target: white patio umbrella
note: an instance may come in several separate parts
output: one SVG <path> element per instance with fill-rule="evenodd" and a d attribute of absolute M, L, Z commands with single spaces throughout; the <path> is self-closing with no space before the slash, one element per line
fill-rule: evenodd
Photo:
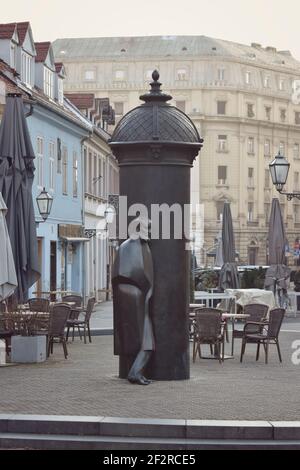
<path fill-rule="evenodd" d="M 7 208 L 3 199 L 1 191 L 0 194 L 0 267 L 1 265 L 0 274 L 0 301 L 2 301 L 8 297 L 13 294 L 17 286 L 17 279 L 13 255 L 10 240 L 6 223 L 6 218 Z"/>

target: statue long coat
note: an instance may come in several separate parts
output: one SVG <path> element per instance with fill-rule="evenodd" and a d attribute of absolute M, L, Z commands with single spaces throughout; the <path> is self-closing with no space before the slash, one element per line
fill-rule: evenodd
<path fill-rule="evenodd" d="M 112 277 L 113 293 L 114 315 L 114 355 L 136 355 L 141 349 L 150 351 L 154 349 L 154 342 L 153 331 L 151 321 L 149 314 L 149 305 L 153 290 L 153 265 L 151 252 L 147 241 L 139 239 L 129 239 L 122 243 L 119 248 L 113 269 Z"/>

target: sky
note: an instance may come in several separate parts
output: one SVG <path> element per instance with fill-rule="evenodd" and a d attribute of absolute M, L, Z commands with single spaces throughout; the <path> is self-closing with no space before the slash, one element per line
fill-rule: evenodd
<path fill-rule="evenodd" d="M 248 44 L 252 42 L 260 43 L 264 46 L 271 46 L 276 47 L 280 50 L 290 50 L 295 57 L 300 61 L 300 0 L 149 0 L 73 0 L 14 0 L 10 2 L 2 2 L 0 12 L 0 23 L 30 20 L 35 41 L 52 41 L 57 38 L 70 37 L 128 36 L 151 35 L 203 35 Z"/>

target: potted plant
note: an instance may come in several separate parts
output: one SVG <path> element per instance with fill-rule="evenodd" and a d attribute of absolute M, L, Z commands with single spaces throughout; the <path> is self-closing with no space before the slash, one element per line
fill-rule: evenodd
<path fill-rule="evenodd" d="M 18 330 L 18 334 L 11 336 L 11 362 L 20 363 L 33 363 L 44 362 L 46 359 L 46 351 L 47 339 L 46 334 L 41 335 L 36 333 L 38 329 L 37 326 L 37 315 L 24 314 L 24 316 L 20 315 Z"/>

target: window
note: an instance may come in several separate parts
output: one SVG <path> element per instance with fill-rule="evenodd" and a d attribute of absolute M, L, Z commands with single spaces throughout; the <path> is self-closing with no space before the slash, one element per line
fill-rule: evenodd
<path fill-rule="evenodd" d="M 53 99 L 54 97 L 54 88 L 53 77 L 54 75 L 52 71 L 46 67 L 44 67 L 44 91 L 47 96 Z"/>
<path fill-rule="evenodd" d="M 37 184 L 40 188 L 44 186 L 43 177 L 43 165 L 44 145 L 44 141 L 42 137 L 37 137 L 37 161 L 36 159 L 37 165 L 36 171 L 37 179 Z"/>
<path fill-rule="evenodd" d="M 299 172 L 294 172 L 294 191 L 299 191 Z"/>
<path fill-rule="evenodd" d="M 269 139 L 266 139 L 264 145 L 264 155 L 266 156 L 270 156 L 271 150 L 271 144 Z"/>
<path fill-rule="evenodd" d="M 68 193 L 68 153 L 67 148 L 68 147 L 64 146 L 62 148 L 62 190 L 63 194 L 67 195 Z"/>
<path fill-rule="evenodd" d="M 269 203 L 264 203 L 265 220 L 265 224 L 267 225 L 269 224 L 270 212 L 271 204 Z"/>
<path fill-rule="evenodd" d="M 223 68 L 219 68 L 218 71 L 218 80 L 220 81 L 224 81 L 225 79 L 225 69 Z"/>
<path fill-rule="evenodd" d="M 78 159 L 77 152 L 75 151 L 73 151 L 73 197 L 76 198 L 78 197 Z"/>
<path fill-rule="evenodd" d="M 16 67 L 16 43 L 15 45 L 12 41 L 11 43 L 10 50 L 10 64 L 11 68 L 15 69 Z"/>
<path fill-rule="evenodd" d="M 265 88 L 269 88 L 270 86 L 270 76 L 266 75 L 264 77 L 263 83 Z"/>
<path fill-rule="evenodd" d="M 251 73 L 248 71 L 246 71 L 245 74 L 245 83 L 249 85 L 250 83 L 251 85 Z"/>
<path fill-rule="evenodd" d="M 145 77 L 147 81 L 152 81 L 152 76 L 153 70 L 151 69 L 147 70 L 145 73 Z"/>
<path fill-rule="evenodd" d="M 32 57 L 28 54 L 26 52 L 22 51 L 21 60 L 21 77 L 22 81 L 28 85 L 31 85 L 32 79 Z"/>
<path fill-rule="evenodd" d="M 125 74 L 124 70 L 116 70 L 115 73 L 115 80 L 121 81 L 124 80 L 125 76 Z"/>
<path fill-rule="evenodd" d="M 294 211 L 294 222 L 296 223 L 300 223 L 300 205 L 299 203 L 295 203 L 293 207 Z"/>
<path fill-rule="evenodd" d="M 93 70 L 86 70 L 84 73 L 84 79 L 88 81 L 92 81 L 95 80 L 95 71 Z"/>
<path fill-rule="evenodd" d="M 88 153 L 88 166 L 89 170 L 88 183 L 88 192 L 91 194 L 93 194 L 93 160 L 92 153 L 90 150 Z"/>
<path fill-rule="evenodd" d="M 280 120 L 281 122 L 285 122 L 286 120 L 286 109 L 282 108 L 280 110 Z"/>
<path fill-rule="evenodd" d="M 300 112 L 295 112 L 295 124 L 299 125 L 300 123 Z"/>
<path fill-rule="evenodd" d="M 181 69 L 177 69 L 177 79 L 180 80 L 186 80 L 187 78 L 187 70 L 184 68 L 179 68 Z"/>
<path fill-rule="evenodd" d="M 84 145 L 83 149 L 83 153 L 84 171 L 84 192 L 88 193 L 88 166 L 87 153 L 87 149 Z"/>
<path fill-rule="evenodd" d="M 252 168 L 248 168 L 248 186 L 252 188 L 254 187 L 254 169 Z"/>
<path fill-rule="evenodd" d="M 269 106 L 265 106 L 266 119 L 269 120 L 271 119 L 271 107 Z"/>
<path fill-rule="evenodd" d="M 253 118 L 255 114 L 254 113 L 254 105 L 249 103 L 247 105 L 247 117 L 252 118 Z"/>
<path fill-rule="evenodd" d="M 61 139 L 59 138 L 57 138 L 57 173 L 60 174 L 62 173 L 62 154 L 61 143 Z"/>
<path fill-rule="evenodd" d="M 227 176 L 227 166 L 218 166 L 218 184 L 220 185 L 224 185 L 226 184 Z"/>
<path fill-rule="evenodd" d="M 248 222 L 253 222 L 254 218 L 254 203 L 252 202 L 248 202 L 248 211 L 247 218 Z"/>
<path fill-rule="evenodd" d="M 218 201 L 216 204 L 216 211 L 217 217 L 217 221 L 222 221 L 223 210 L 224 202 L 222 201 Z"/>
<path fill-rule="evenodd" d="M 55 170 L 55 146 L 54 142 L 49 142 L 49 188 L 52 190 L 56 189 L 55 188 L 54 176 Z"/>
<path fill-rule="evenodd" d="M 226 101 L 217 101 L 217 114 L 220 115 L 225 115 L 226 113 Z"/>
<path fill-rule="evenodd" d="M 122 116 L 124 113 L 124 103 L 122 102 L 116 102 L 114 103 L 115 115 L 118 116 Z"/>
<path fill-rule="evenodd" d="M 186 106 L 186 102 L 184 101 L 176 101 L 176 107 L 183 112 L 185 112 Z"/>
<path fill-rule="evenodd" d="M 283 79 L 279 79 L 279 89 L 280 91 L 284 91 L 285 89 L 285 80 Z"/>
<path fill-rule="evenodd" d="M 248 154 L 254 154 L 254 138 L 252 137 L 248 137 L 247 146 L 247 150 Z"/>
<path fill-rule="evenodd" d="M 285 143 L 282 141 L 280 141 L 279 144 L 279 151 L 281 155 L 284 155 L 285 153 Z"/>
<path fill-rule="evenodd" d="M 298 143 L 294 143 L 293 150 L 293 154 L 294 158 L 298 159 L 299 157 L 299 145 Z"/>
<path fill-rule="evenodd" d="M 227 135 L 218 135 L 218 151 L 221 152 L 227 152 Z"/>
<path fill-rule="evenodd" d="M 58 100 L 59 104 L 63 105 L 64 94 L 63 93 L 63 79 L 58 77 Z"/>
<path fill-rule="evenodd" d="M 270 174 L 269 169 L 265 169 L 265 173 L 264 184 L 265 189 L 269 189 L 270 187 Z"/>

